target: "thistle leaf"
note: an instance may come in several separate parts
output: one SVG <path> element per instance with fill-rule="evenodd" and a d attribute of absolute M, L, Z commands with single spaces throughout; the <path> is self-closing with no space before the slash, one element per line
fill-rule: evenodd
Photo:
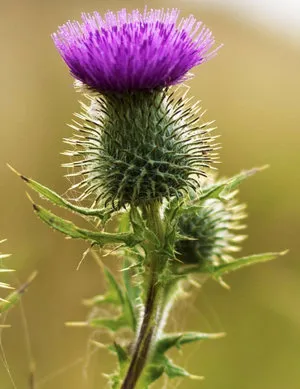
<path fill-rule="evenodd" d="M 125 290 L 122 289 L 112 273 L 105 266 L 104 271 L 105 277 L 107 281 L 108 287 L 107 292 L 103 295 L 99 295 L 89 300 L 85 300 L 85 305 L 92 306 L 105 304 L 112 304 L 116 306 L 120 307 L 122 313 L 118 316 L 114 318 L 108 319 L 99 319 L 97 318 L 90 321 L 89 324 L 94 327 L 94 326 L 99 327 L 103 326 L 113 331 L 116 331 L 123 327 L 128 327 L 135 331 L 137 324 L 137 320 L 132 302 L 125 287 Z"/>
<path fill-rule="evenodd" d="M 191 374 L 184 369 L 179 366 L 174 364 L 170 359 L 166 358 L 165 359 L 164 370 L 168 377 L 172 379 L 173 378 L 187 377 L 191 377 Z"/>
<path fill-rule="evenodd" d="M 69 221 L 59 217 L 44 208 L 33 203 L 34 210 L 38 217 L 51 227 L 56 230 L 61 232 L 66 235 L 74 239 L 82 239 L 98 245 L 103 246 L 107 244 L 118 244 L 123 243 L 130 247 L 131 247 L 139 243 L 141 240 L 136 234 L 130 233 L 118 233 L 96 232 L 84 229 L 79 228 L 73 223 Z"/>
<path fill-rule="evenodd" d="M 218 339 L 225 336 L 225 333 L 215 333 L 207 334 L 209 333 L 190 332 L 182 333 L 166 334 L 158 341 L 157 346 L 157 352 L 164 353 L 173 347 L 180 349 L 182 345 L 202 340 Z"/>
<path fill-rule="evenodd" d="M 128 322 L 124 316 L 122 315 L 119 316 L 115 318 L 106 318 L 100 319 L 102 318 L 98 318 L 90 319 L 88 323 L 90 327 L 95 328 L 99 328 L 104 327 L 108 329 L 113 332 L 116 332 L 122 328 L 128 327 Z"/>
<path fill-rule="evenodd" d="M 129 358 L 128 354 L 124 348 L 119 344 L 116 342 L 115 341 L 113 345 L 109 347 L 109 349 L 117 354 L 119 364 L 121 369 L 127 363 Z"/>
<path fill-rule="evenodd" d="M 125 301 L 123 293 L 119 285 L 114 276 L 108 269 L 109 268 L 104 267 L 104 272 L 106 280 L 108 284 L 108 288 L 107 292 L 103 295 L 98 295 L 91 299 L 85 301 L 85 305 L 89 306 L 105 304 L 105 303 L 117 305 L 124 305 L 124 301 Z"/>
<path fill-rule="evenodd" d="M 170 359 L 163 355 L 160 355 L 156 362 L 150 363 L 147 368 L 143 378 L 142 379 L 142 386 L 140 387 L 146 388 L 161 377 L 165 373 L 170 379 L 186 377 L 189 378 L 196 378 L 187 371 L 183 368 L 179 366 L 174 364 Z"/>
<path fill-rule="evenodd" d="M 269 165 L 263 165 L 265 166 L 254 168 L 247 170 L 243 171 L 236 175 L 224 181 L 209 187 L 203 190 L 203 192 L 199 198 L 195 200 L 193 200 L 193 204 L 197 202 L 209 199 L 224 199 L 228 193 L 230 193 L 238 188 L 239 185 L 246 179 L 250 177 L 258 172 L 265 170 Z"/>
<path fill-rule="evenodd" d="M 202 378 L 200 377 L 195 377 L 179 366 L 176 365 L 164 354 L 173 347 L 179 348 L 183 345 L 201 340 L 216 339 L 223 337 L 225 333 L 214 333 L 210 334 L 194 332 L 188 332 L 186 333 L 177 333 L 165 334 L 157 343 L 150 362 L 147 368 L 143 379 L 146 387 L 158 379 L 165 373 L 170 378 L 184 377 L 195 378 Z"/>
<path fill-rule="evenodd" d="M 266 253 L 262 254 L 254 255 L 249 256 L 240 258 L 229 263 L 224 264 L 214 267 L 212 271 L 215 278 L 219 278 L 225 274 L 239 269 L 248 266 L 258 263 L 266 262 L 274 259 L 278 257 L 278 256 L 282 256 L 286 254 L 288 251 L 284 251 L 282 252 Z"/>
<path fill-rule="evenodd" d="M 226 198 L 227 194 L 232 192 L 237 189 L 240 184 L 246 179 L 250 177 L 258 172 L 260 172 L 268 168 L 269 166 L 270 165 L 266 165 L 259 167 L 248 170 L 243 171 L 228 180 L 227 179 L 226 185 L 221 193 L 219 197 L 223 199 Z"/>
<path fill-rule="evenodd" d="M 77 213 L 86 216 L 98 217 L 100 219 L 105 223 L 109 219 L 111 214 L 114 210 L 105 208 L 101 209 L 96 209 L 81 207 L 77 206 L 66 200 L 61 196 L 52 190 L 33 180 L 19 173 L 12 167 L 9 165 L 7 166 L 15 173 L 32 189 L 36 192 L 43 198 L 49 200 L 52 204 Z"/>

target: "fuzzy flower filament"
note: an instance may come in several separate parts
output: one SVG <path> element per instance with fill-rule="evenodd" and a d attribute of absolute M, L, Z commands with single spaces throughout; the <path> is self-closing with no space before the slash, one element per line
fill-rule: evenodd
<path fill-rule="evenodd" d="M 146 10 L 142 13 L 137 10 L 130 13 L 123 9 L 115 14 L 111 12 L 106 13 L 103 18 L 96 12 L 91 15 L 82 13 L 82 23 L 70 21 L 61 27 L 53 36 L 55 44 L 74 78 L 93 90 L 103 93 L 109 93 L 159 89 L 182 82 L 188 77 L 187 73 L 194 67 L 212 58 L 216 53 L 217 49 L 211 50 L 215 42 L 210 30 L 205 27 L 192 16 L 182 19 L 178 23 L 179 13 L 178 9 L 166 10 Z"/>

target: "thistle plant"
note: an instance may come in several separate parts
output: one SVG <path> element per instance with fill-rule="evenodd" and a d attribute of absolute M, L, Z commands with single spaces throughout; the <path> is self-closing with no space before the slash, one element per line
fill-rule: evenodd
<path fill-rule="evenodd" d="M 255 168 L 226 179 L 216 179 L 215 168 L 219 149 L 212 121 L 205 121 L 199 104 L 192 99 L 183 85 L 191 76 L 188 72 L 194 67 L 212 59 L 218 52 L 212 32 L 192 16 L 179 20 L 179 10 L 149 10 L 128 12 L 124 9 L 116 13 L 108 12 L 102 18 L 98 13 L 82 15 L 82 22 L 67 22 L 53 36 L 54 43 L 75 80 L 76 89 L 86 97 L 81 104 L 81 111 L 71 125 L 75 135 L 65 140 L 69 148 L 64 154 L 72 160 L 65 165 L 75 181 L 69 191 L 77 195 L 67 199 L 37 182 L 20 174 L 28 186 L 55 205 L 82 216 L 94 225 L 94 229 L 86 230 L 38 205 L 32 204 L 36 215 L 51 227 L 70 238 L 86 240 L 91 246 L 113 250 L 122 260 L 122 280 L 117 279 L 108 268 L 103 267 L 108 286 L 107 293 L 90 299 L 84 303 L 95 311 L 89 319 L 81 324 L 95 328 L 106 328 L 112 336 L 112 343 L 106 347 L 118 357 L 118 367 L 108 378 L 110 389 L 145 389 L 162 376 L 197 378 L 176 364 L 166 355 L 171 348 L 205 339 L 220 338 L 223 334 L 195 332 L 166 333 L 165 326 L 174 301 L 185 296 L 183 290 L 196 278 L 201 284 L 210 277 L 226 287 L 222 277 L 227 273 L 252 264 L 273 259 L 282 253 L 267 253 L 237 258 L 236 253 L 245 237 L 240 231 L 244 229 L 245 207 L 237 201 L 238 187 L 245 179 L 264 168 Z M 105 304 L 114 308 L 110 317 L 98 315 L 97 307 Z M 111 219 L 118 223 L 117 232 L 108 231 L 107 224 Z"/>

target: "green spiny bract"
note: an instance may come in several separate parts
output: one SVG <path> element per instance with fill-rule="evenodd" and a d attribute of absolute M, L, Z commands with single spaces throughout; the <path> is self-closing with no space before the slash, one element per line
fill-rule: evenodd
<path fill-rule="evenodd" d="M 217 198 L 213 199 L 210 198 L 203 201 L 200 206 L 196 208 L 194 212 L 191 212 L 181 215 L 178 221 L 178 227 L 180 235 L 186 237 L 179 240 L 176 245 L 177 255 L 178 259 L 185 264 L 189 264 L 193 265 L 198 264 L 200 269 L 210 264 L 215 266 L 225 262 L 229 262 L 233 260 L 230 254 L 240 250 L 238 243 L 242 241 L 245 237 L 244 235 L 239 235 L 238 231 L 246 227 L 239 222 L 247 216 L 244 210 L 246 205 L 240 204 L 233 198 L 237 191 L 230 193 L 229 198 L 221 200 Z"/>
<path fill-rule="evenodd" d="M 143 205 L 155 200 L 181 196 L 182 192 L 199 186 L 199 176 L 206 176 L 205 171 L 210 168 L 212 163 L 216 157 L 214 141 L 215 137 L 210 135 L 211 130 L 210 123 L 200 123 L 197 114 L 199 110 L 196 105 L 190 105 L 190 101 L 164 90 L 165 91 L 137 92 L 119 95 L 115 94 L 91 97 L 91 106 L 82 105 L 84 113 L 77 115 L 82 121 L 71 126 L 78 132 L 74 137 L 66 142 L 76 147 L 65 154 L 77 158 L 65 167 L 78 168 L 78 172 L 70 173 L 84 178 L 72 188 L 84 188 L 84 192 L 79 199 L 92 195 L 96 203 L 110 204 L 115 208 L 120 208 L 128 204 L 135 205 Z"/>

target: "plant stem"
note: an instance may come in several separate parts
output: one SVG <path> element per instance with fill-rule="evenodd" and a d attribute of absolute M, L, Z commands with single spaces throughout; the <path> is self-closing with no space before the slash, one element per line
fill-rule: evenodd
<path fill-rule="evenodd" d="M 134 389 L 147 363 L 148 358 L 155 340 L 158 327 L 158 316 L 160 316 L 160 303 L 162 295 L 162 289 L 158 279 L 160 272 L 164 266 L 165 260 L 162 254 L 159 253 L 157 242 L 150 241 L 145 243 L 144 247 L 150 268 L 150 278 L 143 319 L 134 349 L 131 361 L 126 376 L 120 389 Z M 153 203 L 144 208 L 144 216 L 148 229 L 152 231 L 161 244 L 164 239 L 164 227 L 159 213 L 160 207 L 160 203 Z"/>

